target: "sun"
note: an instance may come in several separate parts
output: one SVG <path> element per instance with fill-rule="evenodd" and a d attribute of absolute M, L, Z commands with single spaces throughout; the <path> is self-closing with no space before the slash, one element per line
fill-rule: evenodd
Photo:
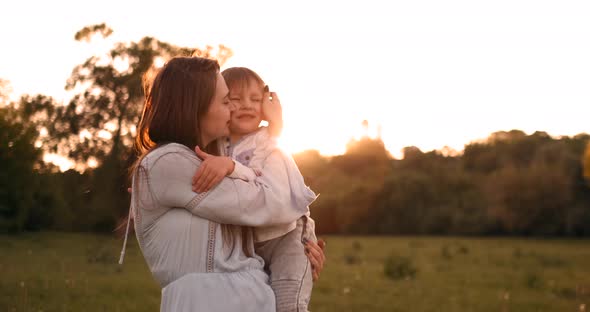
<path fill-rule="evenodd" d="M 299 153 L 308 150 L 316 150 L 321 154 L 325 156 L 330 156 L 343 154 L 345 151 L 346 144 L 352 136 L 351 134 L 346 140 L 344 136 L 333 137 L 328 133 L 323 133 L 307 126 L 307 124 L 291 119 L 286 118 L 285 123 L 285 127 L 281 135 L 278 140 L 278 145 L 282 150 L 291 154 Z"/>

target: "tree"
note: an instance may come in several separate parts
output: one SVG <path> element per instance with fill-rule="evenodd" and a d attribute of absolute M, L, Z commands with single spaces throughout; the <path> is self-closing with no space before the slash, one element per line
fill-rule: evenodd
<path fill-rule="evenodd" d="M 129 200 L 126 189 L 129 183 L 127 170 L 134 158 L 132 151 L 133 142 L 144 99 L 144 85 L 149 82 L 151 74 L 166 61 L 175 56 L 197 56 L 215 58 L 222 64 L 232 55 L 231 50 L 221 44 L 215 52 L 212 46 L 201 49 L 178 46 L 149 37 L 145 37 L 136 42 L 122 42 L 114 43 L 110 51 L 104 55 L 90 57 L 82 64 L 75 67 L 66 83 L 66 89 L 74 94 L 71 100 L 64 105 L 47 96 L 40 95 L 22 97 L 20 103 L 24 110 L 24 117 L 32 121 L 43 135 L 39 139 L 45 151 L 65 156 L 76 162 L 79 168 L 87 168 L 92 161 L 97 167 L 87 176 L 89 183 L 83 194 L 66 194 L 54 202 L 59 203 L 77 202 L 82 204 L 72 216 L 83 216 L 77 220 L 84 230 L 111 231 L 121 216 L 127 213 Z M 114 31 L 104 24 L 83 27 L 75 36 L 76 41 L 89 41 L 109 37 Z M 82 192 L 82 189 L 76 188 L 75 192 Z"/>
<path fill-rule="evenodd" d="M 365 217 L 373 203 L 374 199 L 383 186 L 383 180 L 391 169 L 391 159 L 381 140 L 364 137 L 359 140 L 351 140 L 347 146 L 346 154 L 325 159 L 316 151 L 308 151 L 295 157 L 301 171 L 309 185 L 320 196 L 310 207 L 312 217 L 316 220 L 317 231 L 323 233 L 343 233 L 349 231 L 358 219 Z"/>
<path fill-rule="evenodd" d="M 487 200 L 490 204 L 490 213 L 499 220 L 506 233 L 524 235 L 558 235 L 563 234 L 567 211 L 573 204 L 573 195 L 572 178 L 563 167 L 540 163 L 536 163 L 528 168 L 505 167 L 487 180 Z"/>
<path fill-rule="evenodd" d="M 0 77 L 0 107 L 3 107 L 8 104 L 9 100 L 9 96 L 12 91 L 12 89 L 8 80 L 2 79 Z"/>
<path fill-rule="evenodd" d="M 75 67 L 66 84 L 66 89 L 76 93 L 67 105 L 46 105 L 49 99 L 45 97 L 30 97 L 25 100 L 34 109 L 32 114 L 40 114 L 48 135 L 42 138 L 45 147 L 50 151 L 65 155 L 79 163 L 86 164 L 90 158 L 102 164 L 108 157 L 120 163 L 129 157 L 137 123 L 139 119 L 144 97 L 143 83 L 145 75 L 171 57 L 195 55 L 206 57 L 215 57 L 222 63 L 233 54 L 226 46 L 220 45 L 215 56 L 213 47 L 209 46 L 203 49 L 176 46 L 150 37 L 145 37 L 136 42 L 117 42 L 107 55 L 92 56 L 84 63 Z M 79 41 L 88 41 L 99 35 L 106 38 L 113 32 L 107 25 L 101 24 L 85 27 L 76 33 L 75 39 Z"/>
<path fill-rule="evenodd" d="M 386 160 L 391 159 L 391 156 L 385 147 L 383 141 L 379 138 L 374 139 L 369 137 L 364 136 L 358 140 L 353 139 L 348 142 L 346 146 L 346 155 L 355 155 L 368 157 L 373 158 L 379 160 Z"/>
<path fill-rule="evenodd" d="M 34 185 L 34 165 L 40 161 L 41 151 L 34 146 L 38 134 L 34 127 L 19 121 L 19 111 L 13 105 L 0 107 L 0 232 L 17 232 L 23 230 L 33 203 Z"/>
<path fill-rule="evenodd" d="M 587 181 L 589 184 L 590 186 L 590 143 L 588 143 L 586 147 L 585 152 L 583 158 L 583 168 L 584 176 Z"/>

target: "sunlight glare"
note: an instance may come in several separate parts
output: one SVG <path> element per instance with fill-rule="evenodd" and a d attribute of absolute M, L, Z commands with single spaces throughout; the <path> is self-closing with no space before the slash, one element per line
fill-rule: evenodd
<path fill-rule="evenodd" d="M 126 58 L 118 57 L 113 60 L 113 67 L 120 73 L 125 73 L 130 69 L 129 60 L 130 59 Z"/>
<path fill-rule="evenodd" d="M 95 158 L 91 157 L 88 161 L 88 167 L 92 168 L 96 168 L 98 166 L 98 162 Z"/>
<path fill-rule="evenodd" d="M 104 130 L 100 130 L 98 134 L 99 137 L 105 139 L 111 139 L 113 135 L 112 134 L 111 132 Z"/>
<path fill-rule="evenodd" d="M 165 60 L 163 57 L 156 57 L 153 62 L 153 64 L 155 68 L 159 68 L 163 67 L 166 61 Z"/>
<path fill-rule="evenodd" d="M 61 171 L 65 171 L 74 167 L 74 163 L 66 158 L 56 154 L 45 154 L 42 159 L 46 162 L 51 163 L 59 167 Z"/>

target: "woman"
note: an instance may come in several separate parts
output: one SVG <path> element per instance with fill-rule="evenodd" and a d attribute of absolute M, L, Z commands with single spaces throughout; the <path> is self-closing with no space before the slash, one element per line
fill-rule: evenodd
<path fill-rule="evenodd" d="M 150 270 L 162 288 L 161 311 L 275 311 L 275 299 L 260 257 L 255 254 L 251 233 L 247 227 L 287 224 L 301 217 L 306 212 L 283 208 L 289 200 L 289 192 L 275 187 L 288 184 L 284 167 L 268 165 L 263 171 L 269 171 L 254 182 L 225 178 L 209 192 L 194 193 L 190 181 L 202 162 L 191 149 L 197 147 L 211 154 L 217 154 L 216 139 L 229 134 L 228 127 L 232 105 L 228 98 L 228 89 L 221 75 L 217 61 L 200 58 L 173 58 L 159 72 L 146 93 L 146 104 L 139 124 L 136 144 L 142 154 L 133 168 L 132 199 L 131 209 L 133 213 L 137 239 Z M 226 161 L 229 176 L 239 164 L 221 156 L 217 161 Z M 279 157 L 272 154 L 268 157 Z"/>

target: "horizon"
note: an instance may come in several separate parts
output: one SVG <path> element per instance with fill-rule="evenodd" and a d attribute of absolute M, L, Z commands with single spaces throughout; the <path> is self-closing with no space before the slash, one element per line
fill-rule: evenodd
<path fill-rule="evenodd" d="M 85 166 L 77 166 L 72 162 L 70 160 L 58 155 L 45 153 L 43 159 L 44 162 L 53 164 L 59 167 L 62 172 L 72 169 L 79 171 L 83 171 L 89 168 L 95 168 L 97 163 L 95 162 Z M 417 147 L 422 153 L 437 152 L 441 152 L 444 156 L 459 157 L 463 155 L 464 149 L 465 146 L 476 143 L 485 143 L 489 136 L 478 140 L 473 140 L 465 144 L 462 149 L 458 150 L 446 145 L 438 148 L 427 150 L 414 145 L 409 145 L 402 148 L 411 147 Z M 500 130 L 490 133 L 490 136 L 495 133 L 501 132 L 522 131 L 526 136 L 530 136 L 538 132 L 545 133 L 555 140 L 566 138 L 572 138 L 581 135 L 586 135 L 590 136 L 590 133 L 582 132 L 577 134 L 556 136 L 542 130 L 538 130 L 528 133 L 519 129 L 512 129 L 510 130 Z M 322 157 L 325 158 L 330 159 L 334 157 L 345 155 L 346 151 L 340 154 L 324 154 L 319 150 L 311 148 L 313 149 L 306 149 L 293 152 L 287 149 L 288 152 L 294 156 L 308 152 L 315 151 Z M 403 160 L 404 156 L 401 149 L 397 155 L 393 153 L 384 145 L 386 151 L 388 152 L 392 160 Z M 372 137 L 368 135 L 350 139 L 359 141 L 363 139 L 380 140 L 378 137 Z M 281 138 L 279 138 L 279 147 L 285 150 L 284 145 Z"/>

